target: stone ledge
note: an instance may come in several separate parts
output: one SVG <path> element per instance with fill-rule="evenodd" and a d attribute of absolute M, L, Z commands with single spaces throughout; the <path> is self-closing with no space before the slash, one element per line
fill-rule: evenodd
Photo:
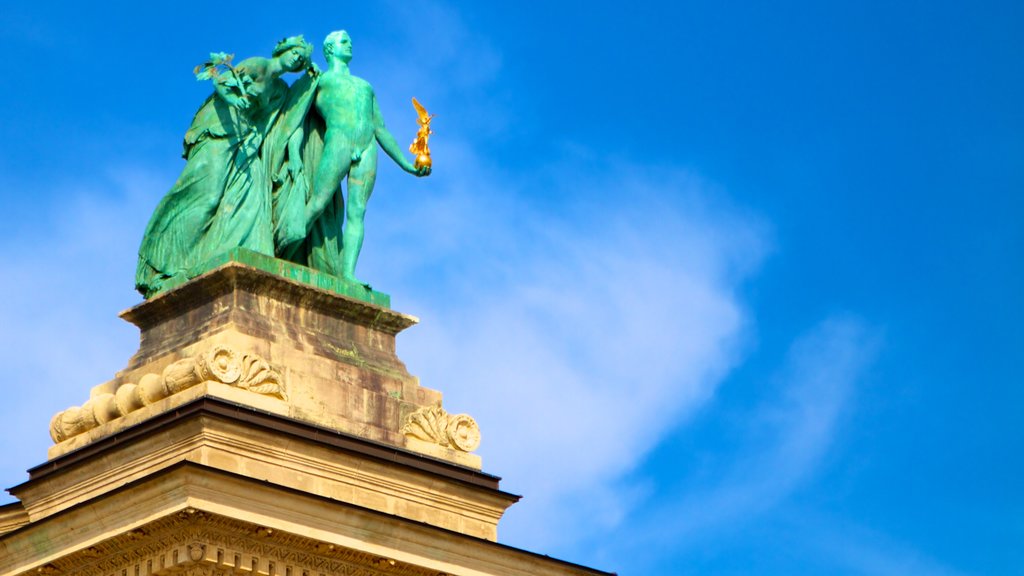
<path fill-rule="evenodd" d="M 20 502 L 16 502 L 6 505 L 0 506 L 0 535 L 17 529 L 29 523 L 29 517 L 23 506 Z"/>
<path fill-rule="evenodd" d="M 323 287 L 314 282 L 303 282 L 283 274 L 266 271 L 273 265 L 289 270 L 302 267 L 239 249 L 226 254 L 224 264 L 186 283 L 162 293 L 121 313 L 120 317 L 144 331 L 167 320 L 180 316 L 183 310 L 189 310 L 237 290 L 248 292 L 258 296 L 265 296 L 284 303 L 315 311 L 328 316 L 393 335 L 417 323 L 418 318 L 389 310 L 390 298 L 386 295 L 366 301 L 336 290 Z M 304 268 L 303 274 L 320 274 L 313 270 Z M 267 261 L 260 266 L 261 259 Z"/>
<path fill-rule="evenodd" d="M 29 481 L 8 490 L 21 501 L 29 520 L 37 522 L 129 484 L 185 462 L 206 466 L 300 492 L 307 493 L 422 522 L 480 538 L 494 540 L 501 515 L 520 497 L 499 490 L 499 478 L 440 460 L 313 425 L 207 395 L 183 405 L 158 407 L 165 412 L 147 416 L 129 428 L 110 433 L 29 471 Z M 222 392 L 240 392 L 224 386 Z"/>
<path fill-rule="evenodd" d="M 480 471 L 385 444 L 289 418 L 280 407 L 283 403 L 272 399 L 264 399 L 262 409 L 214 396 L 210 393 L 226 396 L 247 394 L 224 386 L 203 385 L 196 388 L 194 395 L 181 395 L 181 399 L 159 406 L 153 405 L 153 413 L 140 414 L 138 419 L 125 428 L 114 433 L 98 430 L 94 439 L 90 439 L 75 447 L 52 454 L 52 459 L 46 463 L 29 469 L 29 483 L 95 457 L 118 445 L 131 442 L 159 432 L 178 421 L 204 414 L 228 418 L 280 434 L 317 442 L 348 452 L 386 462 L 398 464 L 485 489 L 497 490 L 501 478 Z"/>
<path fill-rule="evenodd" d="M 372 290 L 369 286 L 348 281 L 336 276 L 301 265 L 244 248 L 236 247 L 214 257 L 194 269 L 199 272 L 166 284 L 159 294 L 165 293 L 229 262 L 240 262 L 252 267 L 317 288 L 323 289 L 387 308 L 390 307 L 390 295 Z"/>
<path fill-rule="evenodd" d="M 357 573 L 369 575 L 428 576 L 463 574 L 515 576 L 609 576 L 613 574 L 415 521 L 267 483 L 185 461 L 54 515 L 0 536 L 0 576 L 23 576 L 43 574 L 75 574 L 79 576 L 107 576 L 111 574 L 248 574 Z M 204 566 L 214 571 L 182 572 Z"/>

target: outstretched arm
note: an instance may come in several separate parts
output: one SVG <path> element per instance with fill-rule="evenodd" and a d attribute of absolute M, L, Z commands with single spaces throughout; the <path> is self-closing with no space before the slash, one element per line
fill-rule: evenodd
<path fill-rule="evenodd" d="M 418 176 L 425 176 L 430 174 L 430 167 L 425 167 L 417 169 L 405 156 L 400 146 L 392 135 L 386 128 L 375 97 L 374 95 L 373 100 L 373 112 L 376 138 L 381 147 L 385 152 L 389 156 L 405 171 Z"/>

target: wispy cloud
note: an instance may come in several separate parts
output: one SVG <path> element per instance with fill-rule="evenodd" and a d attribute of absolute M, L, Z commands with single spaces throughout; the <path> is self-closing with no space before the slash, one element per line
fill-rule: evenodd
<path fill-rule="evenodd" d="M 368 219 L 368 238 L 359 273 L 393 295 L 399 310 L 422 316 L 424 323 L 400 339 L 400 354 L 424 385 L 444 391 L 448 409 L 474 414 L 483 427 L 485 469 L 508 477 L 504 487 L 526 495 L 501 525 L 503 540 L 546 552 L 589 531 L 616 525 L 643 496 L 643 487 L 617 485 L 667 433 L 703 404 L 739 357 L 751 320 L 735 292 L 757 267 L 769 247 L 767 226 L 757 218 L 723 202 L 719 189 L 686 170 L 653 167 L 625 158 L 599 160 L 600 152 L 572 145 L 538 172 L 524 172 L 508 159 L 482 157 L 477 142 L 487 131 L 469 131 L 464 117 L 437 144 L 438 171 L 427 180 L 415 180 L 383 165 Z M 22 245 L 5 258 L 5 269 L 20 280 L 0 288 L 7 304 L 0 319 L 9 329 L 0 344 L 15 381 L 46 383 L 19 390 L 17 427 L 35 431 L 30 442 L 7 440 L 0 447 L 9 457 L 0 473 L 14 485 L 25 468 L 42 461 L 47 444 L 46 426 L 51 413 L 83 400 L 89 388 L 111 377 L 135 349 L 136 331 L 116 318 L 117 311 L 138 301 L 131 289 L 135 252 L 149 212 L 175 176 L 160 170 L 117 170 L 87 176 L 95 186 L 63 184 L 44 226 L 50 233 L 29 230 L 9 242 Z M 439 60 L 414 73 L 464 71 L 453 90 L 478 90 L 500 66 L 500 56 L 441 12 L 432 17 L 462 44 L 437 52 Z M 483 114 L 484 106 L 459 112 L 485 115 L 492 129 L 509 119 L 503 112 Z M 395 62 L 389 82 L 403 81 L 409 63 Z M 452 93 L 437 93 L 440 106 L 462 101 Z M 613 169 L 592 170 L 595 159 Z"/>
<path fill-rule="evenodd" d="M 611 173 L 605 182 L 586 181 L 585 194 L 563 189 L 559 202 L 540 207 L 527 200 L 535 181 L 502 171 L 466 152 L 459 171 L 433 181 L 430 193 L 415 193 L 420 181 L 400 181 L 376 210 L 389 216 L 371 223 L 364 275 L 395 295 L 401 310 L 423 316 L 424 323 L 400 339 L 400 354 L 426 385 L 444 391 L 449 409 L 472 413 L 483 425 L 486 470 L 508 476 L 506 488 L 527 494 L 502 526 L 504 539 L 548 551 L 568 535 L 583 537 L 585 531 L 563 529 L 595 518 L 603 527 L 617 524 L 641 494 L 639 487 L 624 491 L 613 484 L 634 467 L 665 433 L 705 401 L 737 358 L 749 318 L 734 293 L 768 248 L 762 223 L 711 200 L 707 183 L 687 173 L 666 171 L 648 180 Z M 26 467 L 42 462 L 47 444 L 46 424 L 51 413 L 82 400 L 90 387 L 110 378 L 134 350 L 137 334 L 114 315 L 138 299 L 130 289 L 135 250 L 150 210 L 172 177 L 142 170 L 109 172 L 97 188 L 68 188 L 43 224 L 51 233 L 10 239 L 4 267 L 20 281 L 3 285 L 3 324 L 11 327 L 0 344 L 15 381 L 47 383 L 20 389 L 18 426 L 35 432 L 32 441 L 0 446 L 11 457 L 0 472 L 13 485 Z M 567 179 L 578 168 L 566 160 L 551 172 Z M 603 206 L 625 191 L 631 200 L 612 212 Z"/>
<path fill-rule="evenodd" d="M 0 363 L 5 366 L 8 399 L 3 410 L 4 423 L 21 433 L 0 435 L 0 453 L 6 455 L 0 465 L 0 476 L 7 487 L 22 481 L 24 469 L 44 462 L 49 444 L 48 424 L 51 414 L 87 399 L 90 388 L 113 377 L 137 346 L 137 330 L 118 318 L 117 312 L 139 301 L 132 287 L 135 256 L 148 215 L 164 187 L 165 178 L 145 170 L 123 167 L 115 171 L 94 174 L 92 184 L 60 183 L 60 194 L 40 194 L 56 200 L 35 207 L 33 226 L 22 226 L 17 234 L 0 239 L 5 282 L 0 283 L 0 326 Z"/>
<path fill-rule="evenodd" d="M 769 249 L 768 228 L 758 218 L 724 202 L 719 190 L 689 171 L 654 167 L 619 157 L 600 162 L 613 168 L 595 173 L 591 164 L 601 153 L 573 145 L 539 172 L 519 172 L 514 162 L 480 156 L 475 141 L 483 135 L 454 129 L 439 141 L 438 170 L 429 180 L 415 180 L 383 166 L 368 218 L 368 240 L 359 273 L 393 295 L 398 309 L 422 316 L 424 323 L 400 339 L 400 354 L 425 385 L 444 391 L 449 409 L 472 413 L 483 426 L 486 470 L 507 476 L 506 488 L 527 495 L 502 525 L 503 540 L 547 551 L 569 538 L 585 537 L 585 526 L 614 526 L 643 494 L 642 488 L 616 485 L 666 434 L 706 401 L 740 355 L 751 319 L 736 294 Z M 110 377 L 133 351 L 136 333 L 113 315 L 137 300 L 130 287 L 135 251 L 149 212 L 174 175 L 119 170 L 101 180 L 108 190 L 68 187 L 58 195 L 72 200 L 55 211 L 46 225 L 52 234 L 31 237 L 32 248 L 4 262 L 24 280 L 6 287 L 5 325 L 15 326 L 18 358 L 5 358 L 18 367 L 18 379 L 59 383 L 46 390 L 36 386 L 22 402 L 25 429 L 38 429 L 39 443 L 11 448 L 18 471 L 39 461 L 45 450 L 46 421 L 53 412 L 82 399 L 90 387 Z M 443 50 L 423 74 L 440 67 L 468 70 L 460 82 L 463 89 L 482 86 L 501 61 L 481 39 L 454 32 L 441 37 L 470 39 L 480 50 Z M 463 28 L 438 12 L 437 19 L 450 32 Z M 491 115 L 500 126 L 505 115 Z"/>
<path fill-rule="evenodd" d="M 743 435 L 748 443 L 731 455 L 733 460 L 726 472 L 708 486 L 687 495 L 675 511 L 682 520 L 674 523 L 673 537 L 686 541 L 691 535 L 707 535 L 716 528 L 729 528 L 775 506 L 812 475 L 833 441 L 854 396 L 856 384 L 875 355 L 878 336 L 856 318 L 840 316 L 826 319 L 794 342 L 778 375 L 766 384 L 777 392 L 748 419 Z"/>
<path fill-rule="evenodd" d="M 542 176 L 517 174 L 465 157 L 459 165 L 459 176 L 442 176 L 429 193 L 408 191 L 376 233 L 389 253 L 422 258 L 428 264 L 391 267 L 387 258 L 373 257 L 366 272 L 416 300 L 401 306 L 423 318 L 423 324 L 400 338 L 400 354 L 425 385 L 444 391 L 449 409 L 465 410 L 480 420 L 484 436 L 483 454 L 487 470 L 507 476 L 507 488 L 527 495 L 502 523 L 502 538 L 519 545 L 548 550 L 569 539 L 582 538 L 588 529 L 616 525 L 641 492 L 616 485 L 673 428 L 704 403 L 739 356 L 750 320 L 736 293 L 769 248 L 764 222 L 718 201 L 713 187 L 690 173 L 632 166 L 591 179 L 574 159 L 563 159 Z M 534 204 L 530 187 L 558 181 L 550 200 Z"/>
<path fill-rule="evenodd" d="M 632 530 L 614 544 L 621 558 L 627 549 L 636 554 L 651 547 L 670 548 L 680 559 L 710 546 L 720 550 L 733 534 L 741 533 L 784 505 L 786 500 L 814 477 L 843 427 L 855 401 L 857 384 L 873 361 L 880 343 L 879 332 L 851 315 L 837 315 L 825 319 L 795 340 L 775 376 L 762 384 L 768 391 L 763 402 L 752 413 L 737 417 L 739 429 L 734 432 L 741 442 L 719 453 L 718 462 L 690 478 L 674 479 L 662 477 L 659 482 L 672 484 L 673 488 L 657 491 L 658 505 L 653 512 L 631 519 Z M 817 536 L 804 535 L 800 544 L 812 543 Z"/>
<path fill-rule="evenodd" d="M 771 472 L 752 485 L 759 500 L 771 502 L 788 493 L 816 469 L 839 430 L 854 398 L 858 381 L 875 358 L 880 336 L 856 317 L 841 315 L 828 318 L 795 341 L 789 353 L 782 373 L 776 379 L 783 392 L 777 403 L 765 408 L 753 423 L 755 434 L 768 439 L 768 449 L 752 461 L 753 465 Z"/>
<path fill-rule="evenodd" d="M 893 538 L 861 526 L 828 518 L 817 517 L 805 514 L 795 521 L 795 527 L 808 537 L 798 544 L 808 553 L 821 557 L 839 573 L 860 576 L 902 576 L 910 574 L 924 576 L 966 576 L 966 574 L 923 552 Z"/>

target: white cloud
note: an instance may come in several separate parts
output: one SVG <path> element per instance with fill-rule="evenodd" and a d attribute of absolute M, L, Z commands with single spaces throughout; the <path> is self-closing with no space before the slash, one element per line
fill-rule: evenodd
<path fill-rule="evenodd" d="M 641 523 L 635 522 L 629 536 L 616 544 L 619 550 L 637 550 L 652 546 L 671 546 L 681 555 L 714 542 L 720 547 L 730 534 L 739 533 L 784 504 L 787 497 L 806 483 L 818 470 L 838 434 L 854 400 L 858 381 L 872 363 L 881 337 L 860 320 L 848 315 L 837 315 L 826 319 L 795 340 L 777 376 L 763 383 L 770 391 L 766 401 L 742 421 L 740 436 L 745 439 L 741 446 L 724 452 L 724 471 L 708 473 L 704 471 L 696 478 L 681 482 L 683 494 L 677 498 L 667 497 L 660 501 L 658 509 Z M 805 544 L 816 540 L 818 534 L 804 534 L 800 542 Z"/>
<path fill-rule="evenodd" d="M 615 485 L 669 432 L 706 400 L 738 357 L 750 320 L 735 291 L 754 270 L 767 249 L 765 226 L 755 218 L 714 200 L 717 191 L 691 174 L 631 166 L 598 179 L 586 177 L 571 158 L 552 165 L 544 176 L 516 174 L 466 157 L 459 158 L 458 176 L 442 175 L 428 192 L 414 190 L 418 182 L 382 203 L 395 203 L 386 222 L 367 224 L 380 248 L 403 263 L 397 267 L 381 252 L 364 257 L 365 274 L 397 294 L 416 295 L 410 304 L 395 298 L 398 309 L 421 316 L 424 322 L 399 339 L 399 353 L 424 385 L 444 391 L 448 409 L 468 411 L 482 424 L 485 470 L 506 476 L 505 488 L 526 495 L 501 524 L 502 540 L 528 548 L 550 550 L 569 539 L 584 538 L 589 529 L 616 525 L 643 490 Z M 548 200 L 531 193 L 540 181 L 561 182 Z"/>
<path fill-rule="evenodd" d="M 506 108 L 504 95 L 490 88 L 501 69 L 502 55 L 441 3 L 400 9 L 412 52 L 423 29 L 442 42 L 421 59 L 399 58 L 368 63 L 377 73 L 376 87 L 392 129 L 402 139 L 401 94 L 416 93 L 426 104 L 437 106 L 434 175 L 419 181 L 383 167 L 367 218 L 367 239 L 358 274 L 392 295 L 396 309 L 421 316 L 423 323 L 399 338 L 399 353 L 424 385 L 444 391 L 448 409 L 469 412 L 482 424 L 485 469 L 507 477 L 503 487 L 526 495 L 505 517 L 500 532 L 504 542 L 548 551 L 599 526 L 614 526 L 643 495 L 643 487 L 617 485 L 667 433 L 706 401 L 740 355 L 751 320 L 736 291 L 757 268 L 770 246 L 768 227 L 759 218 L 725 202 L 723 192 L 688 170 L 652 166 L 576 143 L 556 142 L 519 154 L 548 153 L 542 168 L 525 169 L 520 158 L 482 156 L 489 135 L 533 128 L 528 105 Z"/>
<path fill-rule="evenodd" d="M 424 323 L 400 338 L 400 354 L 425 385 L 444 391 L 448 409 L 472 413 L 483 425 L 485 470 L 507 476 L 504 488 L 526 494 L 502 525 L 503 540 L 544 552 L 593 528 L 616 525 L 643 494 L 643 487 L 616 485 L 665 435 L 707 400 L 739 355 L 751 321 L 735 291 L 756 269 L 768 248 L 767 231 L 758 219 L 722 202 L 716 189 L 685 170 L 655 168 L 616 157 L 600 164 L 609 167 L 592 174 L 593 151 L 569 145 L 566 157 L 551 158 L 539 173 L 521 170 L 513 159 L 478 156 L 480 132 L 462 134 L 465 118 L 437 140 L 436 171 L 428 180 L 416 180 L 383 165 L 367 219 L 367 241 L 359 274 L 393 295 L 397 309 L 422 316 Z M 150 211 L 174 175 L 145 178 L 137 171 L 132 183 L 107 182 L 115 191 L 79 187 L 67 195 L 77 203 L 54 214 L 49 229 L 55 233 L 33 237 L 33 252 L 5 257 L 5 265 L 25 279 L 1 294 L 15 304 L 5 309 L 4 325 L 13 327 L 3 344 L 18 381 L 47 383 L 25 391 L 19 428 L 37 431 L 38 442 L 0 445 L 13 459 L 3 478 L 43 460 L 47 424 L 51 413 L 84 399 L 90 387 L 110 377 L 134 351 L 136 332 L 114 315 L 137 300 L 131 288 L 137 244 Z M 455 92 L 482 88 L 500 67 L 501 58 L 459 23 L 434 14 L 444 26 L 434 34 L 462 40 L 437 58 L 416 70 L 426 85 L 431 70 L 463 70 L 454 89 L 438 93 L 440 106 L 468 102 Z M 478 105 L 458 109 L 494 129 L 511 118 Z M 400 82 L 411 66 L 405 61 L 379 73 L 387 82 Z"/>
<path fill-rule="evenodd" d="M 54 413 L 87 400 L 90 388 L 113 377 L 137 347 L 137 330 L 117 317 L 118 312 L 140 300 L 133 288 L 135 254 L 149 213 L 162 191 L 166 179 L 142 170 L 122 169 L 98 176 L 92 185 L 59 183 L 60 194 L 39 196 L 55 200 L 37 207 L 37 228 L 20 228 L 18 235 L 5 237 L 0 245 L 6 280 L 0 284 L 0 326 L 0 362 L 5 368 L 7 400 L 0 413 L 10 433 L 0 435 L 0 453 L 6 455 L 0 465 L 0 479 L 7 488 L 26 479 L 23 471 L 46 460 L 49 419 Z"/>
<path fill-rule="evenodd" d="M 587 182 L 586 199 L 568 189 L 557 204 L 535 206 L 524 189 L 535 183 L 485 164 L 467 153 L 458 171 L 438 179 L 428 194 L 414 189 L 425 181 L 400 180 L 376 210 L 383 216 L 371 222 L 364 274 L 407 304 L 398 309 L 423 316 L 424 323 L 400 338 L 400 354 L 425 385 L 444 391 L 449 409 L 472 413 L 483 425 L 485 470 L 508 476 L 504 487 L 527 495 L 502 525 L 503 539 L 531 548 L 551 549 L 565 537 L 584 537 L 588 520 L 606 526 L 617 524 L 641 493 L 612 486 L 671 429 L 708 398 L 734 361 L 748 318 L 733 291 L 765 252 L 761 224 L 726 207 L 710 207 L 705 183 L 684 173 L 661 173 L 654 183 L 613 175 L 605 183 Z M 8 486 L 21 481 L 23 469 L 44 461 L 49 415 L 86 398 L 89 388 L 113 376 L 136 347 L 136 330 L 116 318 L 116 312 L 138 301 L 131 289 L 135 250 L 150 210 L 172 176 L 121 170 L 100 187 L 71 189 L 46 223 L 49 233 L 36 236 L 31 250 L 5 251 L 5 269 L 19 281 L 3 284 L 3 324 L 8 327 L 0 344 L 12 381 L 24 383 L 5 415 L 32 440 L 5 440 L 0 449 L 10 456 L 0 471 Z M 612 213 L 596 209 L 625 189 L 631 200 Z M 552 168 L 554 173 L 575 171 L 571 163 Z"/>

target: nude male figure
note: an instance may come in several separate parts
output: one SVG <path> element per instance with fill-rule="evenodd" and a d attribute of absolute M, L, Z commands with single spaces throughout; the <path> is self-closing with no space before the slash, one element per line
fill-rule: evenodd
<path fill-rule="evenodd" d="M 317 110 L 325 120 L 326 130 L 323 154 L 317 169 L 313 185 L 313 193 L 306 207 L 306 222 L 312 224 L 339 190 L 342 179 L 348 177 L 348 194 L 342 237 L 342 277 L 350 281 L 361 283 L 354 274 L 357 259 L 363 243 L 365 210 L 375 182 L 377 162 L 377 143 L 405 171 L 418 176 L 430 175 L 430 167 L 416 168 L 405 156 L 392 134 L 386 129 L 371 85 L 363 79 L 351 75 L 348 65 L 352 57 L 352 44 L 348 33 L 342 30 L 330 33 L 325 40 L 323 48 L 329 70 L 320 74 L 315 102 Z"/>

